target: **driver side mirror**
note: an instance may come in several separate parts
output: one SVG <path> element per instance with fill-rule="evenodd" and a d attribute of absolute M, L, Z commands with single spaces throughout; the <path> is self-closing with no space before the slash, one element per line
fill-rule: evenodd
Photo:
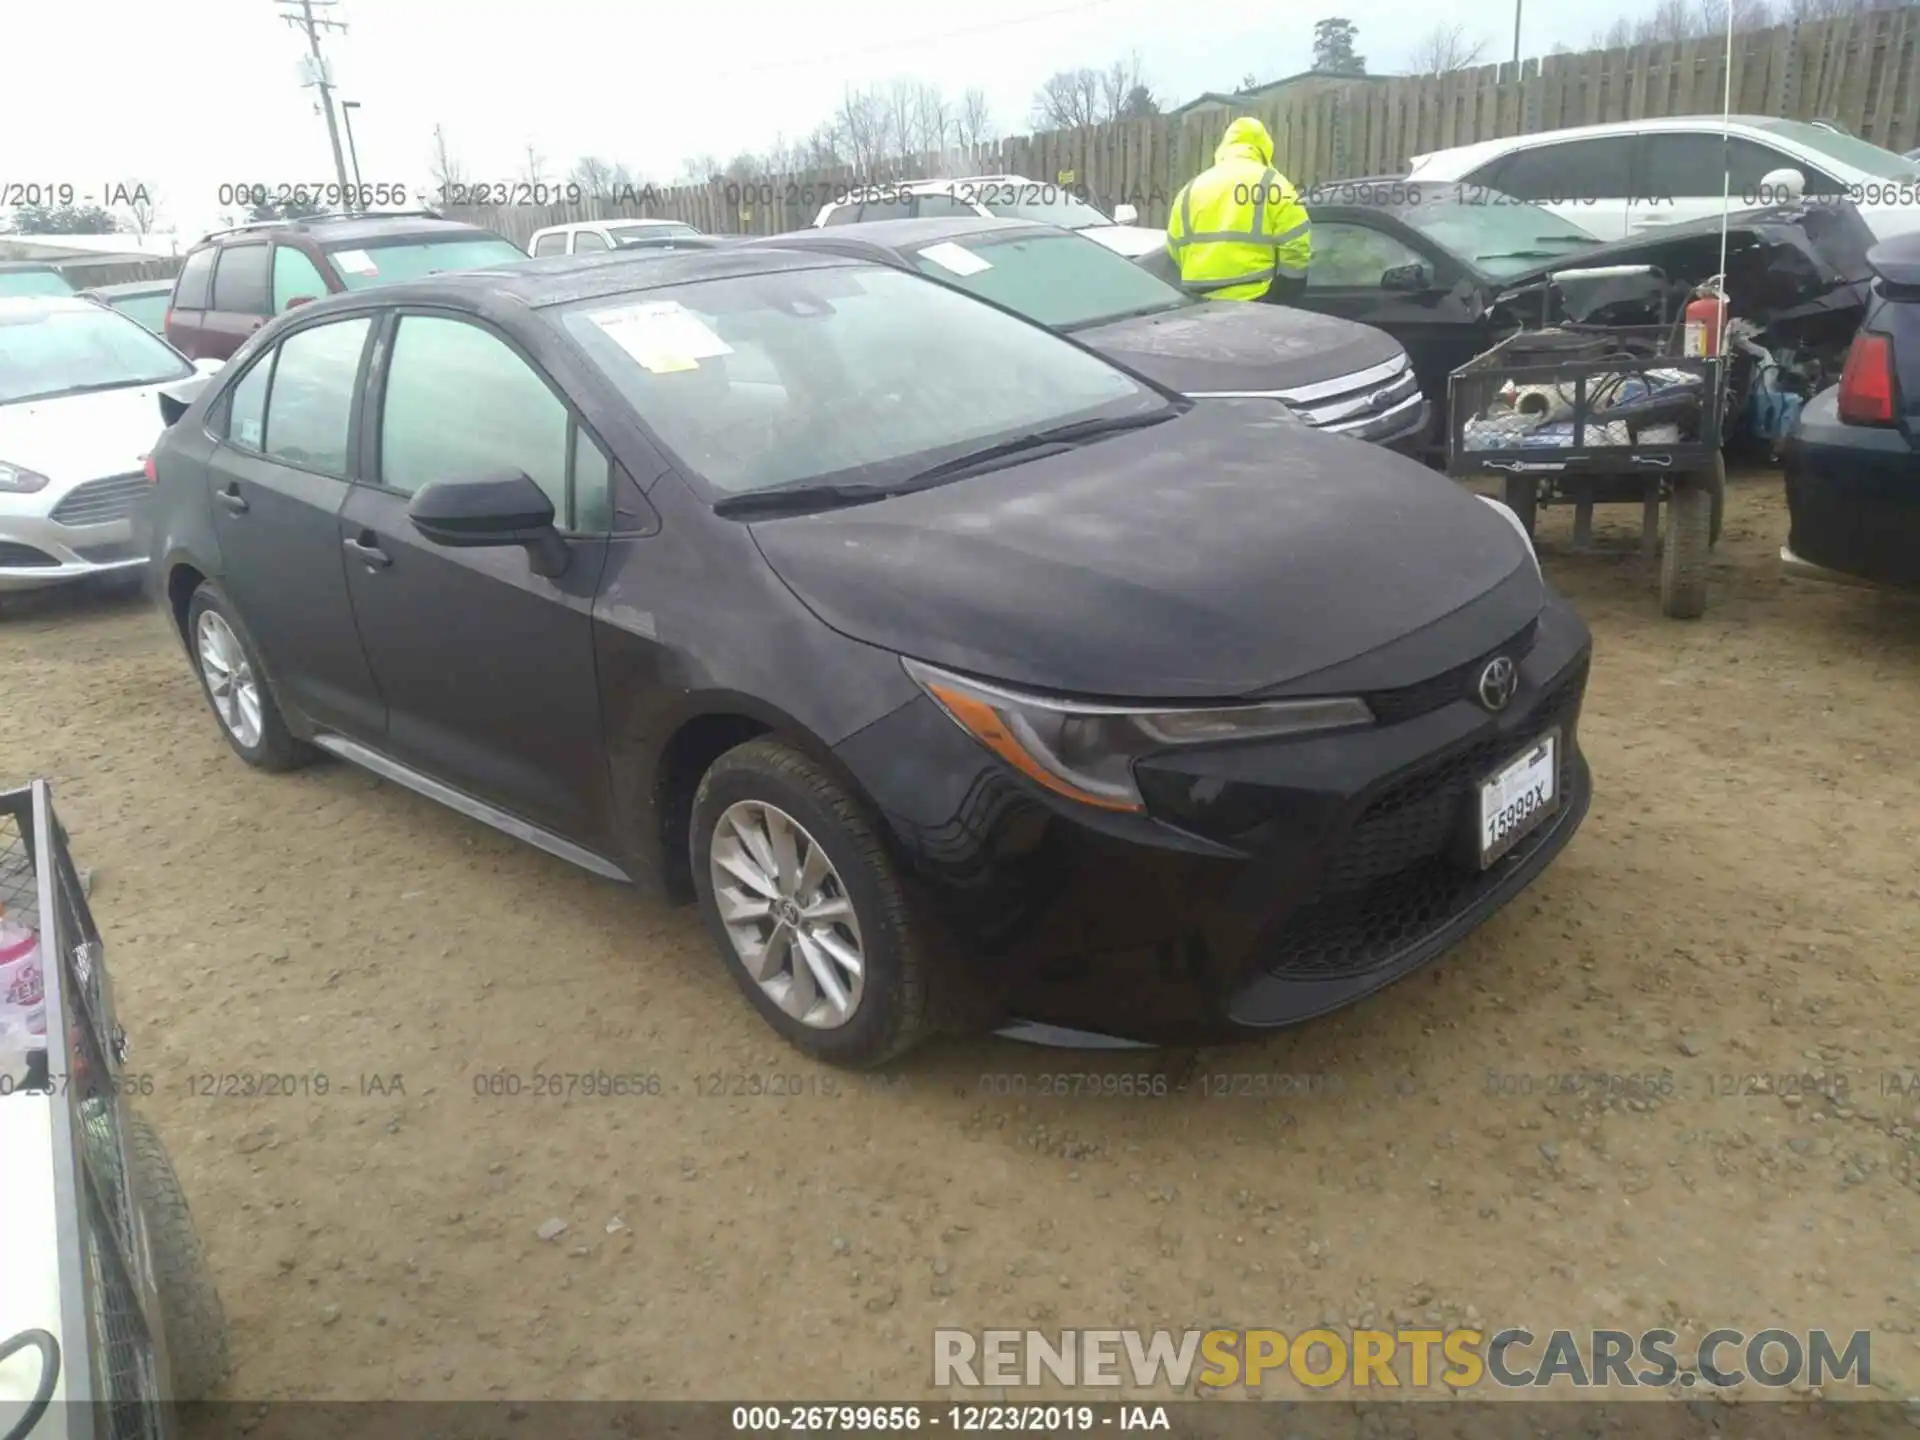
<path fill-rule="evenodd" d="M 1432 287 L 1432 275 L 1428 267 L 1422 261 L 1387 268 L 1382 274 L 1380 281 L 1381 289 L 1406 292 L 1422 292 Z"/>
<path fill-rule="evenodd" d="M 1113 215 L 1116 223 L 1123 225 L 1133 225 L 1138 223 L 1139 217 L 1138 208 L 1132 204 L 1121 204 L 1116 206 Z"/>
<path fill-rule="evenodd" d="M 1793 204 L 1803 198 L 1806 184 L 1805 176 L 1798 168 L 1785 167 L 1768 172 L 1761 180 L 1757 196 L 1763 205 Z"/>
<path fill-rule="evenodd" d="M 553 579 L 564 572 L 572 554 L 557 530 L 551 500 L 529 476 L 519 471 L 467 481 L 436 482 L 423 487 L 410 501 L 407 511 L 415 529 L 433 543 L 451 548 L 525 547 L 534 573 Z"/>

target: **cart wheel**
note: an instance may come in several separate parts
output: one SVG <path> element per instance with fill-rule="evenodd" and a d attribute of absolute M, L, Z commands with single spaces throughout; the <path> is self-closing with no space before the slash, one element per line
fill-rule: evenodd
<path fill-rule="evenodd" d="M 1534 537 L 1537 513 L 1539 482 L 1536 477 L 1509 475 L 1504 482 L 1504 503 L 1518 517 L 1530 540 Z"/>
<path fill-rule="evenodd" d="M 162 1141 L 144 1116 L 126 1113 L 126 1139 L 136 1192 L 146 1225 L 170 1360 L 172 1399 L 189 1403 L 204 1398 L 229 1372 L 229 1358 L 224 1311 L 180 1183 Z"/>
<path fill-rule="evenodd" d="M 1712 498 L 1709 548 L 1716 546 L 1721 536 L 1726 492 L 1726 465 L 1723 452 L 1715 452 L 1712 468 L 1703 474 Z"/>
<path fill-rule="evenodd" d="M 1668 517 L 1660 565 L 1660 593 L 1662 613 L 1670 618 L 1698 619 L 1706 610 L 1708 561 L 1713 507 L 1711 484 L 1693 476 L 1678 481 L 1668 502 Z"/>

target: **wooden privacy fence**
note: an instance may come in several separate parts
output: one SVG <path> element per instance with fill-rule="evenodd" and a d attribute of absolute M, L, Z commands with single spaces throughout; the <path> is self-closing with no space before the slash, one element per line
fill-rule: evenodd
<path fill-rule="evenodd" d="M 526 244 L 535 230 L 548 225 L 622 215 L 679 219 L 710 233 L 768 234 L 809 225 L 821 205 L 859 184 L 946 175 L 1012 174 L 1073 188 L 1105 208 L 1133 202 L 1147 225 L 1162 226 L 1178 188 L 1210 163 L 1213 150 L 1234 113 L 1256 114 L 1275 136 L 1277 166 L 1299 187 L 1358 176 L 1403 173 L 1413 155 L 1481 140 L 1607 121 L 1720 112 L 1727 71 L 1723 36 L 1525 60 L 1435 76 L 1377 78 L 1294 98 L 1280 95 L 1237 112 L 1165 117 L 1008 139 L 859 174 L 850 169 L 656 188 L 616 199 L 546 207 L 464 207 L 446 212 Z M 1920 146 L 1920 3 L 1735 34 L 1731 96 L 1733 113 L 1838 121 L 1863 138 L 1898 152 Z"/>

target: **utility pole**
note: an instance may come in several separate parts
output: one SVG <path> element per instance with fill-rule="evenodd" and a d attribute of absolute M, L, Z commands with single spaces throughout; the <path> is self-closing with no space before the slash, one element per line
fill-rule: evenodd
<path fill-rule="evenodd" d="M 346 32 L 347 26 L 342 22 L 315 17 L 315 0 L 275 0 L 284 7 L 280 17 L 305 34 L 313 64 L 314 82 L 318 88 L 327 125 L 336 175 L 345 210 L 356 209 L 357 197 L 350 186 L 333 105 L 332 89 L 326 78 L 326 72 L 319 41 L 319 32 L 324 29 Z M 317 0 L 322 10 L 335 4 L 338 0 Z"/>
<path fill-rule="evenodd" d="M 1518 67 L 1520 60 L 1522 8 L 1523 0 L 1516 0 L 1515 7 L 1513 56 L 1513 62 L 1516 68 L 1515 76 L 1518 80 Z M 1730 5 L 1733 0 L 1727 0 Z"/>

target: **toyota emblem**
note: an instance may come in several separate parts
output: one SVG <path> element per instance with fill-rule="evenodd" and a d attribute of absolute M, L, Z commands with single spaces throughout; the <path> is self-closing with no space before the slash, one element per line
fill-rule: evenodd
<path fill-rule="evenodd" d="M 1510 657 L 1500 656 L 1489 662 L 1482 672 L 1477 683 L 1477 699 L 1486 710 L 1496 713 L 1505 709 L 1514 697 L 1518 687 L 1518 674 L 1516 665 Z"/>

